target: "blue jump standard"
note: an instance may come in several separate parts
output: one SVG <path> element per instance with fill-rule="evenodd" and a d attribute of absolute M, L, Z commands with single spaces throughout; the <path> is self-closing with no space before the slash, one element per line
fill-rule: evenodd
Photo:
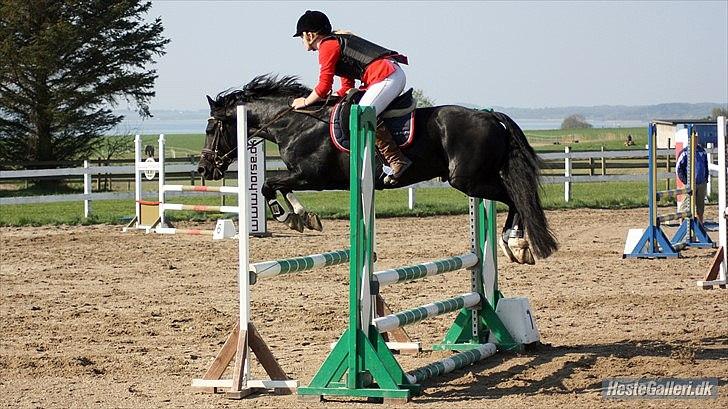
<path fill-rule="evenodd" d="M 692 124 L 687 124 L 688 136 L 688 144 L 692 157 L 688 167 L 689 185 L 684 189 L 677 189 L 665 191 L 656 191 L 656 127 L 654 123 L 650 123 L 648 127 L 648 187 L 649 223 L 642 236 L 630 253 L 624 254 L 622 258 L 670 258 L 679 257 L 679 249 L 686 247 L 715 247 L 715 243 L 709 237 L 702 223 L 691 212 L 675 213 L 661 216 L 657 214 L 657 202 L 660 198 L 673 197 L 680 193 L 686 193 L 691 196 L 691 200 L 695 200 L 695 195 L 693 190 L 694 182 L 694 176 L 693 172 L 694 162 L 695 143 Z M 684 219 L 671 241 L 666 235 L 660 226 L 663 221 L 680 219 Z"/>

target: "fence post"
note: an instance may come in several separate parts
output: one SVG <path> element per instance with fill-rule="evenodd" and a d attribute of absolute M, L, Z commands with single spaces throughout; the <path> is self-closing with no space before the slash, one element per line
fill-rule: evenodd
<path fill-rule="evenodd" d="M 589 160 L 589 174 L 590 176 L 594 176 L 595 175 L 594 168 L 595 162 L 593 157 L 590 157 Z"/>
<path fill-rule="evenodd" d="M 669 173 L 670 173 L 671 161 L 671 154 L 668 152 L 666 155 L 666 172 Z M 666 178 L 666 190 L 670 190 L 670 179 L 668 178 Z"/>
<path fill-rule="evenodd" d="M 92 180 L 91 175 L 89 172 L 89 161 L 85 159 L 83 164 L 84 168 L 84 195 L 90 195 L 92 188 Z M 84 199 L 84 218 L 88 218 L 91 213 L 91 202 L 90 197 L 86 196 Z"/>
<path fill-rule="evenodd" d="M 99 174 L 97 176 L 97 191 L 101 191 L 102 189 L 102 176 L 103 175 Z M 102 159 L 99 157 L 97 161 L 97 166 L 102 166 L 101 163 L 102 163 Z"/>
<path fill-rule="evenodd" d="M 409 210 L 413 210 L 415 206 L 416 196 L 415 188 L 413 187 L 409 187 L 408 190 L 408 206 Z"/>
<path fill-rule="evenodd" d="M 572 169 L 571 156 L 570 154 L 571 150 L 569 146 L 566 146 L 564 150 L 565 154 L 564 163 L 564 176 L 567 178 L 564 183 L 564 198 L 565 202 L 569 202 L 571 198 L 571 183 L 570 179 L 572 174 Z"/>
<path fill-rule="evenodd" d="M 195 184 L 195 175 L 196 171 L 195 170 L 191 170 L 190 173 L 190 185 L 194 186 Z M 193 164 L 194 164 L 194 161 L 192 155 L 188 154 L 188 161 Z"/>
<path fill-rule="evenodd" d="M 604 156 L 604 152 L 605 150 L 603 144 L 601 147 L 602 156 L 601 159 L 601 173 L 603 176 L 607 174 L 606 169 L 607 171 L 606 163 L 606 159 Z"/>

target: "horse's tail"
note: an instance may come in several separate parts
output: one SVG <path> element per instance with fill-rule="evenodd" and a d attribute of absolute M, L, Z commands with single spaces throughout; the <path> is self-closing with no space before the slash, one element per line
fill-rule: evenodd
<path fill-rule="evenodd" d="M 546 258 L 558 249 L 558 243 L 553 233 L 550 229 L 540 199 L 540 170 L 542 162 L 528 142 L 525 135 L 521 129 L 511 118 L 504 114 L 495 112 L 494 114 L 506 127 L 511 134 L 509 156 L 502 170 L 506 189 L 517 208 L 533 249 L 535 255 L 541 258 Z"/>

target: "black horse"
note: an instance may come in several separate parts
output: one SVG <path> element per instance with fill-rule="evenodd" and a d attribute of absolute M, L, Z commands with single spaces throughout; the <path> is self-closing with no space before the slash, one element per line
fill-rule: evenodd
<path fill-rule="evenodd" d="M 540 161 L 519 126 L 504 113 L 480 111 L 459 106 L 417 108 L 415 112 L 416 135 L 413 144 L 405 152 L 414 162 L 394 186 L 384 185 L 381 171 L 375 189 L 401 187 L 438 177 L 469 196 L 502 202 L 510 208 L 500 245 L 513 262 L 533 263 L 533 258 L 523 234 L 525 230 L 536 255 L 544 259 L 557 250 L 557 242 L 549 227 L 539 199 L 539 177 Z M 305 227 L 320 230 L 321 225 L 317 215 L 308 213 L 291 192 L 305 190 L 347 190 L 349 186 L 349 155 L 335 148 L 328 137 L 330 107 L 327 103 L 315 110 L 295 111 L 289 107 L 293 98 L 309 94 L 311 90 L 298 82 L 296 77 L 282 77 L 264 75 L 255 78 L 241 89 L 224 91 L 214 100 L 207 96 L 211 112 L 206 131 L 206 139 L 199 164 L 199 171 L 206 179 L 220 179 L 229 165 L 237 156 L 236 105 L 243 103 L 248 107 L 249 136 L 260 136 L 277 144 L 287 171 L 266 178 L 262 191 L 275 218 L 300 231 Z M 288 213 L 276 200 L 278 191 L 294 212 Z"/>

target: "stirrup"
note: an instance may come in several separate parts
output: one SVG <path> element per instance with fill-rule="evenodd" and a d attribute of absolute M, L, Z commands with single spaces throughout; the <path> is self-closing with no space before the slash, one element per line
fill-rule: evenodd
<path fill-rule="evenodd" d="M 399 172 L 396 174 L 386 175 L 384 179 L 384 183 L 387 185 L 395 185 L 399 183 L 398 178 L 402 176 L 407 169 L 411 166 L 413 162 L 409 158 L 405 158 L 407 162 L 401 167 Z"/>

